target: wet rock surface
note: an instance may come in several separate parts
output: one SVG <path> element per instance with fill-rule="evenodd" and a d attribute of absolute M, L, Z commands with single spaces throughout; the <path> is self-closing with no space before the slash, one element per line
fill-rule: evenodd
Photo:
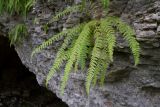
<path fill-rule="evenodd" d="M 116 50 L 114 56 L 114 63 L 112 64 L 107 72 L 105 84 L 103 87 L 98 86 L 91 88 L 91 92 L 89 96 L 86 95 L 85 88 L 85 72 L 72 73 L 69 80 L 63 96 L 60 95 L 60 80 L 63 74 L 63 69 L 52 78 L 49 83 L 48 89 L 54 93 L 71 107 L 159 107 L 160 103 L 160 54 L 159 56 L 160 50 L 160 0 L 112 0 L 110 14 L 116 15 L 129 24 L 135 29 L 137 39 L 140 43 L 141 47 L 141 53 L 140 64 L 135 67 L 133 62 L 133 58 L 130 52 L 129 48 L 127 44 L 123 39 L 119 38 L 118 39 Z M 19 45 L 16 45 L 16 50 L 18 54 L 24 65 L 26 65 L 29 69 L 29 70 L 35 74 L 39 85 L 45 86 L 45 78 L 54 60 L 58 46 L 62 43 L 59 41 L 52 45 L 48 47 L 43 51 L 35 56 L 31 63 L 30 55 L 34 47 L 40 44 L 48 38 L 60 31 L 64 28 L 65 23 L 67 19 L 67 16 L 63 18 L 63 20 L 53 23 L 50 27 L 47 34 L 43 31 L 43 26 L 52 16 L 56 11 L 60 10 L 69 5 L 60 0 L 56 2 L 40 2 L 36 4 L 35 9 L 29 16 L 30 18 L 26 20 L 26 24 L 29 26 L 29 30 L 30 36 L 23 41 L 23 44 Z M 18 21 L 12 19 L 8 22 L 0 20 L 2 22 L 7 22 L 2 24 L 7 28 L 10 28 L 11 22 L 14 24 Z M 33 21 L 34 19 L 36 19 L 34 24 Z"/>

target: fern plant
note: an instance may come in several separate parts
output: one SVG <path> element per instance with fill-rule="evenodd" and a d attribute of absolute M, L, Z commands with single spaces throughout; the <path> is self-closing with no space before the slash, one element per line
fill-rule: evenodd
<path fill-rule="evenodd" d="M 24 24 L 16 24 L 18 25 L 14 26 L 14 28 L 9 31 L 9 35 L 10 45 L 17 43 L 20 43 L 22 39 L 28 35 L 28 31 L 26 25 Z"/>
<path fill-rule="evenodd" d="M 0 14 L 2 14 L 4 12 L 8 12 L 9 14 L 18 13 L 16 14 L 26 15 L 27 13 L 31 8 L 35 2 L 35 0 L 0 0 Z"/>
<path fill-rule="evenodd" d="M 62 12 L 58 13 L 50 20 L 48 24 L 52 23 L 59 20 L 61 18 L 66 15 L 71 14 L 69 13 L 80 11 L 78 10 L 82 8 L 82 5 L 74 5 L 76 6 L 68 7 L 64 10 Z"/>
<path fill-rule="evenodd" d="M 114 48 L 116 45 L 116 35 L 115 37 L 116 32 L 122 33 L 121 34 L 128 43 L 131 50 L 133 54 L 135 64 L 136 66 L 139 62 L 139 56 L 140 50 L 139 43 L 136 41 L 135 34 L 134 30 L 127 24 L 122 21 L 118 18 L 113 16 L 108 16 L 104 18 L 94 19 L 85 23 L 80 24 L 72 28 L 63 31 L 55 35 L 51 38 L 41 44 L 41 45 L 34 49 L 31 56 L 33 57 L 33 55 L 39 52 L 43 49 L 54 43 L 54 42 L 63 38 L 64 38 L 62 45 L 59 49 L 57 53 L 56 58 L 54 61 L 53 66 L 52 66 L 46 79 L 46 85 L 47 85 L 49 81 L 53 76 L 60 68 L 62 66 L 63 62 L 66 62 L 64 73 L 61 83 L 61 93 L 63 93 L 67 83 L 70 73 L 74 67 L 75 70 L 80 69 L 84 70 L 86 66 L 86 60 L 90 58 L 90 62 L 86 77 L 86 85 L 85 83 L 87 95 L 88 93 L 89 95 L 91 85 L 92 83 L 96 84 L 97 82 L 98 76 L 100 76 L 100 84 L 103 85 L 105 78 L 106 71 L 109 66 L 113 61 Z M 102 0 L 102 3 L 105 8 L 109 8 L 108 7 L 109 0 Z M 62 14 L 64 14 L 63 11 Z M 59 15 L 62 16 L 64 15 Z"/>

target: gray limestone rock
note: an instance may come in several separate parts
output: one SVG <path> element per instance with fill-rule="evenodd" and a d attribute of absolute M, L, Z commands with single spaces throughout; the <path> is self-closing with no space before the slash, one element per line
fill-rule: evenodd
<path fill-rule="evenodd" d="M 160 41 L 160 1 L 158 0 L 113 0 L 110 7 L 111 7 L 110 14 L 116 15 L 121 17 L 124 21 L 130 24 L 135 30 L 137 35 L 137 39 L 140 43 L 141 47 L 141 53 L 140 64 L 135 67 L 133 63 L 133 58 L 127 45 L 123 41 L 119 40 L 114 55 L 114 61 L 109 71 L 107 71 L 106 79 L 105 83 L 103 87 L 97 86 L 91 88 L 91 92 L 88 97 L 85 90 L 85 72 L 72 73 L 69 80 L 63 96 L 60 93 L 60 80 L 63 74 L 63 67 L 61 72 L 55 74 L 53 78 L 49 82 L 48 89 L 54 93 L 71 107 L 160 107 Z M 35 56 L 31 62 L 30 56 L 33 49 L 38 45 L 54 34 L 58 31 L 63 29 L 64 21 L 60 21 L 52 24 L 48 31 L 48 35 L 44 34 L 44 31 L 40 29 L 36 26 L 42 26 L 48 19 L 48 17 L 43 17 L 44 15 L 48 15 L 48 13 L 39 12 L 46 8 L 44 4 L 38 3 L 36 6 L 34 11 L 35 15 L 30 14 L 29 17 L 35 17 L 41 20 L 36 25 L 32 24 L 33 20 L 26 20 L 26 24 L 29 26 L 29 30 L 30 36 L 23 41 L 23 44 L 15 46 L 16 50 L 24 65 L 29 68 L 29 70 L 35 74 L 40 85 L 45 86 L 45 78 L 54 60 L 56 54 L 57 48 L 61 42 L 57 42 L 53 45 L 48 47 L 43 51 Z M 61 10 L 60 6 L 63 7 L 67 5 L 63 3 L 59 0 L 60 4 L 53 4 L 57 6 L 54 11 L 50 10 L 53 16 L 55 11 Z M 10 23 L 3 23 L 7 29 Z M 9 22 L 16 23 L 14 19 Z M 0 17 L 0 21 L 2 24 L 1 19 Z"/>

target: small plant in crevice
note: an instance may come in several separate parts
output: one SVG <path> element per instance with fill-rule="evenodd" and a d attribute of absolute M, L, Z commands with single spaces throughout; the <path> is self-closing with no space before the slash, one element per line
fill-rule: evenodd
<path fill-rule="evenodd" d="M 82 7 L 82 5 L 75 5 L 71 7 L 68 7 L 64 10 L 63 11 L 58 13 L 50 20 L 48 24 L 52 23 L 61 19 L 59 18 L 63 18 L 62 17 L 71 13 L 79 11 Z"/>
<path fill-rule="evenodd" d="M 10 45 L 17 44 L 15 43 L 20 43 L 22 39 L 28 35 L 28 30 L 25 24 L 17 24 L 17 25 L 13 27 L 15 28 L 10 29 L 9 33 L 8 34 L 9 39 L 10 41 Z"/>
<path fill-rule="evenodd" d="M 7 13 L 10 15 L 20 15 L 26 17 L 28 12 L 30 11 L 31 7 L 35 4 L 36 0 L 0 0 L 0 15 L 4 15 L 2 14 Z M 15 25 L 11 30 L 10 28 L 8 35 L 10 42 L 11 45 L 16 43 L 20 43 L 22 39 L 26 36 L 27 36 L 28 33 L 27 28 L 25 24 L 19 24 Z M 13 18 L 12 16 L 11 18 Z"/>
<path fill-rule="evenodd" d="M 83 71 L 86 66 L 86 59 L 90 59 L 90 62 L 89 67 L 87 73 L 85 87 L 86 85 L 86 90 L 87 94 L 89 94 L 91 85 L 92 83 L 96 84 L 97 82 L 98 76 L 100 76 L 100 84 L 103 85 L 105 78 L 106 71 L 109 66 L 113 61 L 113 58 L 114 48 L 116 45 L 116 32 L 117 32 L 121 33 L 122 37 L 127 41 L 131 50 L 133 54 L 135 64 L 136 66 L 139 62 L 140 50 L 139 43 L 136 41 L 135 34 L 134 30 L 127 24 L 123 22 L 120 18 L 112 16 L 107 16 L 104 18 L 102 18 L 102 14 L 97 14 L 95 18 L 87 22 L 81 23 L 74 27 L 63 31 L 55 35 L 49 39 L 44 42 L 39 46 L 33 50 L 31 57 L 35 54 L 42 51 L 42 49 L 43 49 L 54 43 L 54 42 L 64 38 L 63 42 L 57 53 L 56 58 L 47 76 L 46 81 L 46 85 L 47 85 L 49 81 L 53 76 L 60 68 L 66 60 L 66 63 L 61 83 L 61 92 L 63 93 L 65 88 L 71 72 L 74 67 L 75 71 L 77 71 L 80 67 Z M 55 19 L 57 20 L 63 16 L 73 11 L 72 10 L 70 6 L 70 11 L 64 11 L 55 16 L 54 21 Z M 102 7 L 107 8 L 109 4 L 109 0 L 101 0 Z M 73 8 L 75 9 L 75 5 Z M 84 3 L 85 0 L 83 0 Z M 99 12 L 101 11 L 96 11 Z"/>
<path fill-rule="evenodd" d="M 28 11 L 29 11 L 34 4 L 36 0 L 0 0 L 0 14 L 4 14 L 2 13 L 7 12 L 12 15 L 13 14 L 15 13 L 18 14 L 26 16 Z"/>

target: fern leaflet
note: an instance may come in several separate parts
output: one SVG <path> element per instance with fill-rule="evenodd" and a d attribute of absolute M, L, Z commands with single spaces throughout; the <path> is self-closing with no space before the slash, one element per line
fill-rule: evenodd
<path fill-rule="evenodd" d="M 54 22 L 57 21 L 64 16 L 68 15 L 69 13 L 79 11 L 79 9 L 83 6 L 81 5 L 74 5 L 76 6 L 69 7 L 64 10 L 65 11 L 60 12 L 57 14 L 55 14 L 57 15 L 53 17 L 49 22 L 49 24 Z"/>

